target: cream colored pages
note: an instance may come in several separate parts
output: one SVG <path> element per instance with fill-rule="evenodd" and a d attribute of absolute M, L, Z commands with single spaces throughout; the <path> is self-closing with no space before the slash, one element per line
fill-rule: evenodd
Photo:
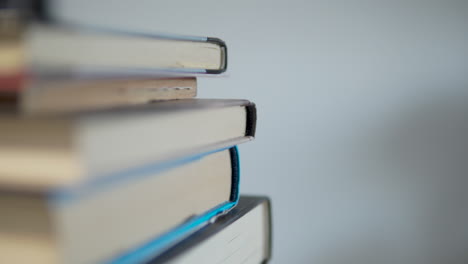
<path fill-rule="evenodd" d="M 232 224 L 228 226 L 223 230 L 191 249 L 172 260 L 167 264 L 189 264 L 193 263 L 216 264 L 235 264 L 239 263 L 250 264 L 258 264 L 266 258 L 268 251 L 267 231 L 268 225 L 268 212 L 267 205 L 263 203 Z"/>
<path fill-rule="evenodd" d="M 59 241 L 62 246 L 64 263 L 100 263 L 136 248 L 156 238 L 164 232 L 184 222 L 188 217 L 201 214 L 210 209 L 229 200 L 231 192 L 231 182 L 232 176 L 230 152 L 226 150 L 206 156 L 201 160 L 190 163 L 161 174 L 125 183 L 121 186 L 117 184 L 111 188 L 89 196 L 78 202 L 66 203 L 57 210 L 56 218 L 57 228 L 61 235 Z"/>
<path fill-rule="evenodd" d="M 20 109 L 29 114 L 43 113 L 99 109 L 139 104 L 145 104 L 153 101 L 162 100 L 187 99 L 195 97 L 197 92 L 197 82 L 195 77 L 189 78 L 154 79 L 128 80 L 77 80 L 73 81 L 67 80 L 45 80 L 32 83 L 30 87 L 21 94 Z"/>
<path fill-rule="evenodd" d="M 197 41 L 181 41 L 168 39 L 97 33 L 85 32 L 77 32 L 60 28 L 32 25 L 25 37 L 27 65 L 59 67 L 103 67 L 147 69 L 168 68 L 208 69 L 217 70 L 223 67 L 222 62 L 223 51 L 219 45 L 213 43 Z"/>

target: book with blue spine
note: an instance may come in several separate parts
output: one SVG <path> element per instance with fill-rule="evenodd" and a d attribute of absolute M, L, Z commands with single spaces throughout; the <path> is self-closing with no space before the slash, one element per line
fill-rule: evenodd
<path fill-rule="evenodd" d="M 103 182 L 96 182 L 69 188 L 65 190 L 58 189 L 43 193 L 4 191 L 0 192 L 0 206 L 2 214 L 0 221 L 0 248 L 2 252 L 0 259 L 3 263 L 140 263 L 150 259 L 202 227 L 212 219 L 227 212 L 237 203 L 238 197 L 239 173 L 238 156 L 236 147 L 185 158 L 175 161 L 171 164 L 159 164 L 143 169 L 138 174 L 112 177 Z M 190 191 L 190 188 L 197 185 L 201 187 Z"/>

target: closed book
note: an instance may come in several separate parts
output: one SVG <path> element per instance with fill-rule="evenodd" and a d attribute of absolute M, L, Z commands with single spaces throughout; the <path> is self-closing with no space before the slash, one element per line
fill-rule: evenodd
<path fill-rule="evenodd" d="M 229 148 L 158 164 L 149 164 L 133 171 L 97 179 L 67 187 L 53 187 L 24 190 L 11 190 L 8 186 L 0 185 L 0 251 L 0 263 L 144 263 L 204 226 L 215 217 L 226 212 L 234 206 L 238 199 L 239 168 L 236 148 Z"/>
<path fill-rule="evenodd" d="M 255 134 L 256 114 L 255 105 L 247 100 L 207 99 L 183 99 L 107 110 L 49 114 L 25 115 L 13 113 L 0 113 L 0 159 L 3 163 L 0 167 L 0 184 L 12 188 L 31 189 L 67 186 L 132 170 L 146 164 L 159 162 L 211 151 L 249 141 Z"/>
<path fill-rule="evenodd" d="M 257 196 L 240 196 L 239 201 L 235 208 L 228 213 L 219 217 L 213 222 L 198 231 L 160 255 L 152 259 L 149 263 L 154 264 L 180 264 L 199 263 L 210 264 L 239 263 L 252 264 L 267 263 L 271 257 L 272 241 L 271 243 L 272 235 L 271 206 L 270 201 L 267 197 Z"/>
<path fill-rule="evenodd" d="M 73 79 L 93 79 L 158 77 L 215 74 L 223 73 L 227 67 L 227 48 L 224 42 L 217 38 L 193 36 L 183 36 L 167 34 L 150 34 L 138 32 L 124 32 L 119 30 L 94 27 L 73 25 L 54 21 L 30 19 L 29 15 L 37 9 L 23 11 L 22 6 L 13 7 L 0 9 L 0 22 L 4 25 L 0 29 L 0 91 L 11 92 L 32 88 L 36 80 Z"/>
<path fill-rule="evenodd" d="M 186 99 L 195 97 L 197 93 L 197 82 L 196 77 L 181 77 L 177 78 L 157 78 L 123 79 L 117 80 L 113 79 L 97 80 L 36 80 L 31 88 L 15 92 L 4 92 L 0 93 L 0 107 L 3 109 L 16 109 L 22 112 L 29 113 L 38 113 L 63 112 L 112 108 L 138 104 L 144 104 L 157 101 L 166 100 Z"/>

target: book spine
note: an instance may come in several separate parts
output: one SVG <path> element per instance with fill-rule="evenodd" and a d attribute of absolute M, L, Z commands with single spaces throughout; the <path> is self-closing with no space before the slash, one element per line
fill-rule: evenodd
<path fill-rule="evenodd" d="M 206 41 L 206 42 L 215 44 L 219 46 L 221 50 L 221 54 L 222 53 L 220 65 L 221 65 L 220 69 L 212 70 L 214 69 L 207 69 L 206 72 L 208 74 L 220 74 L 226 71 L 227 70 L 228 60 L 228 56 L 227 47 L 226 43 L 222 40 L 218 38 L 208 37 Z"/>
<path fill-rule="evenodd" d="M 246 116 L 247 114 L 246 123 L 246 136 L 251 137 L 255 137 L 256 129 L 256 127 L 257 113 L 255 104 L 250 102 L 249 104 L 245 106 L 246 108 Z"/>
<path fill-rule="evenodd" d="M 240 165 L 239 154 L 237 146 L 236 146 L 229 148 L 231 160 L 232 178 L 231 192 L 230 201 L 236 203 L 238 202 L 239 198 L 240 175 Z"/>

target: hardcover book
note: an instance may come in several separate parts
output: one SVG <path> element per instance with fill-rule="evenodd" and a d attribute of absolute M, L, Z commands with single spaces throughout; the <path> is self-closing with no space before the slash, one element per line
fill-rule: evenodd
<path fill-rule="evenodd" d="M 228 211 L 237 203 L 238 195 L 239 173 L 238 157 L 236 148 L 228 148 L 209 153 L 201 154 L 163 163 L 148 164 L 133 171 L 121 173 L 65 187 L 50 186 L 46 188 L 12 190 L 8 186 L 0 185 L 0 253 L 0 263 L 142 263 L 149 260 L 205 225 L 213 218 Z"/>
<path fill-rule="evenodd" d="M 132 170 L 148 163 L 160 162 L 211 151 L 249 141 L 255 136 L 256 113 L 255 104 L 245 100 L 199 99 L 184 99 L 108 110 L 50 114 L 46 115 L 21 115 L 13 113 L 0 113 L 0 159 L 3 163 L 0 167 L 0 185 L 24 189 L 50 188 L 50 186 L 61 187 Z"/>
<path fill-rule="evenodd" d="M 70 79 L 139 78 L 146 78 L 211 74 L 218 74 L 224 72 L 227 67 L 227 49 L 225 43 L 220 39 L 208 37 L 169 35 L 171 34 L 152 34 L 133 32 L 123 32 L 118 30 L 74 25 L 59 22 L 46 16 L 46 4 L 42 9 L 37 7 L 43 1 L 25 1 L 11 2 L 7 1 L 5 6 L 1 6 L 0 13 L 0 59 L 0 91 L 13 92 L 34 87 L 34 82 L 38 80 Z"/>
<path fill-rule="evenodd" d="M 266 263 L 271 258 L 272 246 L 272 232 L 271 207 L 269 198 L 259 196 L 240 196 L 239 201 L 235 208 L 204 227 L 187 238 L 150 261 L 149 264 L 170 264 L 201 263 L 208 264 L 237 263 L 253 264 Z"/>

